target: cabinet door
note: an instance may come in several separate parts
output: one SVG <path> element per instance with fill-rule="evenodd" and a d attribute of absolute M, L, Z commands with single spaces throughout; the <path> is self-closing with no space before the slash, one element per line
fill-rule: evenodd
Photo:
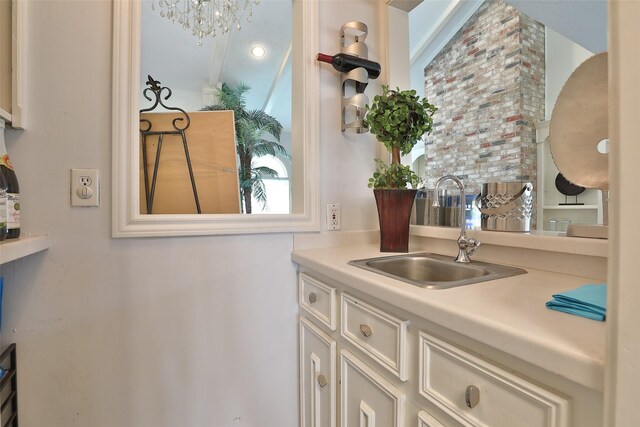
<path fill-rule="evenodd" d="M 336 345 L 335 341 L 307 319 L 300 318 L 300 367 L 300 427 L 336 427 L 336 422 Z"/>
<path fill-rule="evenodd" d="M 428 413 L 424 411 L 420 411 L 418 415 L 419 420 L 418 427 L 445 427 L 445 426 Z"/>
<path fill-rule="evenodd" d="M 341 427 L 404 427 L 404 413 L 405 395 L 391 383 L 386 380 L 347 350 L 341 350 Z"/>
<path fill-rule="evenodd" d="M 1 0 L 0 5 L 0 118 L 9 123 L 14 128 L 23 128 L 23 122 L 22 117 L 25 79 L 23 73 L 26 68 L 25 63 L 26 56 L 24 51 L 25 41 L 25 27 L 24 22 L 26 14 L 27 0 Z"/>
<path fill-rule="evenodd" d="M 0 2 L 0 118 L 11 121 L 11 115 L 12 89 L 11 83 L 12 77 L 12 36 L 11 32 L 12 26 L 12 18 L 11 1 L 3 1 Z"/>

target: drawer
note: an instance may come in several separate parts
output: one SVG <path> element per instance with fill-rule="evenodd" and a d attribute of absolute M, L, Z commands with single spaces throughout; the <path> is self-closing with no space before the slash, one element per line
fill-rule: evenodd
<path fill-rule="evenodd" d="M 408 321 L 400 319 L 366 303 L 346 293 L 341 293 L 341 334 L 345 339 L 368 355 L 404 382 L 407 378 L 407 331 Z"/>
<path fill-rule="evenodd" d="M 570 405 L 568 400 L 560 396 L 529 382 L 452 345 L 421 332 L 420 336 L 419 381 L 420 394 L 465 426 L 502 427 L 570 427 Z"/>
<path fill-rule="evenodd" d="M 299 305 L 306 311 L 314 317 L 320 322 L 335 331 L 337 326 L 337 321 L 336 316 L 337 312 L 336 307 L 336 289 L 321 282 L 303 273 L 299 274 Z"/>
<path fill-rule="evenodd" d="M 381 426 L 390 427 L 405 427 L 405 394 L 391 383 L 386 380 L 347 350 L 341 350 L 341 374 L 340 413 L 341 427 L 377 427 Z"/>

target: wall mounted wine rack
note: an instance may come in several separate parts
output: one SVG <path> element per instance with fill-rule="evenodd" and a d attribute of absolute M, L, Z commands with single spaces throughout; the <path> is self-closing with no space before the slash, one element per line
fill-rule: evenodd
<path fill-rule="evenodd" d="M 360 66 L 342 74 L 342 97 L 341 106 L 342 114 L 341 127 L 342 131 L 354 131 L 359 134 L 368 132 L 368 128 L 364 122 L 366 111 L 366 105 L 370 102 L 364 91 L 369 81 L 368 71 Z M 341 46 L 341 52 L 359 57 L 364 59 L 368 59 L 368 50 L 365 40 L 368 34 L 368 28 L 366 24 L 358 21 L 353 21 L 345 24 L 340 28 Z"/>

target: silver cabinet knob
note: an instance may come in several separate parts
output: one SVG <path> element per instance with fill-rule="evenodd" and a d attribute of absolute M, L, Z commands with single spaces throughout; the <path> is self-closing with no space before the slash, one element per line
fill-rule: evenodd
<path fill-rule="evenodd" d="M 310 292 L 308 296 L 309 303 L 313 304 L 314 303 L 317 301 L 317 294 L 314 292 Z"/>
<path fill-rule="evenodd" d="M 318 374 L 317 380 L 320 387 L 325 387 L 327 384 L 328 383 L 324 375 L 320 374 L 319 376 Z"/>
<path fill-rule="evenodd" d="M 469 385 L 466 389 L 465 394 L 465 401 L 466 405 L 470 408 L 473 408 L 478 405 L 480 398 L 480 391 L 477 387 L 473 385 Z"/>
<path fill-rule="evenodd" d="M 372 335 L 372 330 L 369 326 L 365 324 L 361 324 L 360 326 L 360 330 L 364 337 L 368 337 Z"/>

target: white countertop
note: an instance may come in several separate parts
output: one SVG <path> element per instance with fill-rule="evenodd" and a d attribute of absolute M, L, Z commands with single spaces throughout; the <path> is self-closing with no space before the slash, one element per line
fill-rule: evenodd
<path fill-rule="evenodd" d="M 378 244 L 364 244 L 356 246 L 342 246 L 323 248 L 294 250 L 291 257 L 294 262 L 441 326 L 514 356 L 574 382 L 596 390 L 604 390 L 605 323 L 546 309 L 545 303 L 555 293 L 572 289 L 587 283 L 598 283 L 595 279 L 555 273 L 527 268 L 527 274 L 454 288 L 438 290 L 427 290 L 347 264 L 351 260 L 394 255 L 389 253 L 380 253 Z"/>

